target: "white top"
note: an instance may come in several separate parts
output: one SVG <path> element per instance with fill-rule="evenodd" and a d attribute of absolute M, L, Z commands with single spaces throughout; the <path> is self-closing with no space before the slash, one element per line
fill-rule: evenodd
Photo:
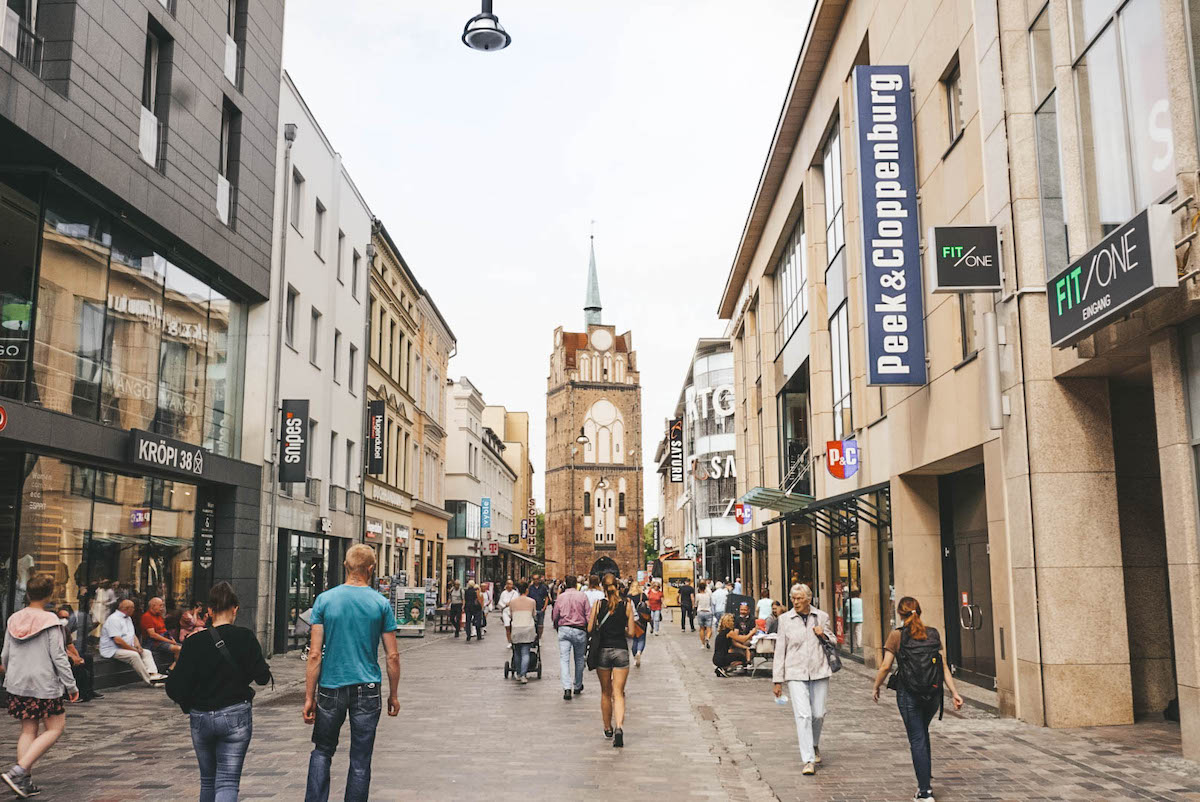
<path fill-rule="evenodd" d="M 707 590 L 696 594 L 696 606 L 697 612 L 704 613 L 712 613 L 712 592 Z"/>
<path fill-rule="evenodd" d="M 771 614 L 773 602 L 770 598 L 766 598 L 764 597 L 757 602 L 756 609 L 756 617 L 760 619 L 767 619 Z"/>
<path fill-rule="evenodd" d="M 133 619 L 118 609 L 109 616 L 102 627 L 99 644 L 101 656 L 109 659 L 121 648 L 114 643 L 113 638 L 118 637 L 131 647 L 135 638 L 135 631 Z"/>
<path fill-rule="evenodd" d="M 715 613 L 723 613 L 725 609 L 726 600 L 729 593 L 726 588 L 720 588 L 712 592 L 712 608 Z"/>
<path fill-rule="evenodd" d="M 589 605 L 594 606 L 596 602 L 606 599 L 603 590 L 590 588 L 584 592 L 589 602 Z"/>
<path fill-rule="evenodd" d="M 508 608 L 509 603 L 520 596 L 519 592 L 514 589 L 512 590 L 505 590 L 501 592 L 499 599 L 499 606 L 502 612 L 502 621 L 505 626 L 509 626 L 511 622 L 511 612 Z"/>

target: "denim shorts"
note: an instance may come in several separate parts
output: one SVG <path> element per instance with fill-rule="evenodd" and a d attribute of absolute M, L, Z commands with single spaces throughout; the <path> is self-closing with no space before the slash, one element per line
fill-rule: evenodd
<path fill-rule="evenodd" d="M 630 653 L 628 649 L 616 648 L 604 648 L 600 650 L 596 667 L 600 669 L 629 668 L 630 664 Z"/>
<path fill-rule="evenodd" d="M 711 628 L 713 620 L 713 612 L 698 612 L 696 622 L 697 626 L 707 628 Z"/>

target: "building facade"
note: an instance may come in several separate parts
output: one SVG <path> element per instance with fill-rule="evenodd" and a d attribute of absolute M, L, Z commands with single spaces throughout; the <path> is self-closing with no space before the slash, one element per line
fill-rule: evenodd
<path fill-rule="evenodd" d="M 556 327 L 548 377 L 546 439 L 546 487 L 545 538 L 546 571 L 553 576 L 585 575 L 597 570 L 615 570 L 625 577 L 634 576 L 644 560 L 643 529 L 640 377 L 630 331 L 618 336 L 614 326 L 602 324 L 597 271 L 593 247 L 590 258 L 584 332 L 569 332 Z"/>
<path fill-rule="evenodd" d="M 259 621 L 259 636 L 277 652 L 305 646 L 306 630 L 299 618 L 320 592 L 340 582 L 344 549 L 363 538 L 361 467 L 364 420 L 363 354 L 367 307 L 366 250 L 371 241 L 371 211 L 289 75 L 283 73 L 280 96 L 275 226 L 276 247 L 272 259 L 272 301 L 252 309 L 249 321 L 248 351 L 250 364 L 264 366 L 267 380 L 246 384 L 246 407 L 255 411 L 255 419 L 246 426 L 245 444 L 265 463 L 260 561 L 260 603 L 274 612 Z M 274 483 L 282 405 L 293 400 L 306 401 L 304 481 Z"/>
<path fill-rule="evenodd" d="M 489 556 L 485 562 L 485 578 L 502 582 L 509 577 L 520 579 L 527 578 L 544 566 L 536 557 L 537 548 L 536 503 L 533 494 L 533 468 L 530 458 L 529 442 L 530 420 L 528 412 L 510 412 L 502 406 L 486 406 L 483 415 L 484 425 L 502 437 L 504 449 L 502 453 L 503 460 L 516 476 L 513 492 L 511 517 L 512 531 L 498 533 L 499 555 Z"/>
<path fill-rule="evenodd" d="M 1001 712 L 1054 727 L 1128 723 L 1179 698 L 1185 756 L 1200 757 L 1200 681 L 1194 676 L 1200 642 L 1195 464 L 1192 451 L 1200 428 L 1187 394 L 1197 367 L 1191 328 L 1197 314 L 1193 253 L 1197 161 L 1194 58 L 1184 33 L 1197 22 L 1192 5 L 1131 0 L 1092 4 L 1000 0 L 994 3 L 818 2 L 721 302 L 735 356 L 738 489 L 756 516 L 742 531 L 767 538 L 770 593 L 781 598 L 792 581 L 807 581 L 834 618 L 842 650 L 875 665 L 900 596 L 913 595 L 945 636 L 949 661 L 961 679 L 995 689 Z M 988 291 L 934 293 L 922 258 L 900 258 L 915 231 L 931 264 L 937 262 L 926 230 L 951 224 L 997 227 L 999 281 Z M 856 67 L 875 67 L 869 100 L 855 93 Z M 913 153 L 877 148 L 911 127 Z M 886 99 L 910 84 L 912 113 Z M 916 209 L 917 226 L 879 221 Z M 915 378 L 897 384 L 886 377 L 903 363 Z"/>
<path fill-rule="evenodd" d="M 173 5 L 156 2 L 77 4 L 8 3 L 0 12 L 0 232 L 0 419 L 0 618 L 25 604 L 24 585 L 34 573 L 49 573 L 57 580 L 52 602 L 71 604 L 90 617 L 81 631 L 79 649 L 93 651 L 100 619 L 111 611 L 93 591 L 101 582 L 114 582 L 143 608 L 151 596 L 162 596 L 172 610 L 206 594 L 215 577 L 233 582 L 249 621 L 261 616 L 257 556 L 262 459 L 243 443 L 243 425 L 260 411 L 244 405 L 247 315 L 271 293 L 270 261 L 283 3 L 247 4 L 230 0 L 174 16 Z M 121 681 L 121 673 L 98 659 L 101 683 Z"/>

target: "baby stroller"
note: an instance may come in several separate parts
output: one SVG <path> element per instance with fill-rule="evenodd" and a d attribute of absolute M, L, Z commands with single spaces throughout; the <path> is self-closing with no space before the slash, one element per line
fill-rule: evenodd
<path fill-rule="evenodd" d="M 535 675 L 540 680 L 542 676 L 542 663 L 540 655 L 540 640 L 534 640 L 530 645 L 530 653 L 527 674 Z M 515 654 L 511 643 L 509 643 L 509 651 L 504 666 L 504 676 L 507 680 L 511 675 L 514 680 L 517 676 L 515 670 Z"/>

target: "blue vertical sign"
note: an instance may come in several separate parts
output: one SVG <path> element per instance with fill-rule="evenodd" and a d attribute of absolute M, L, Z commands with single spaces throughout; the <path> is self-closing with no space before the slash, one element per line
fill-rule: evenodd
<path fill-rule="evenodd" d="M 481 511 L 480 520 L 480 525 L 482 529 L 489 529 L 492 525 L 492 507 L 490 498 L 482 498 L 480 507 Z"/>
<path fill-rule="evenodd" d="M 868 385 L 924 385 L 926 381 L 926 362 L 915 161 L 909 71 L 907 66 L 859 66 L 854 69 L 854 86 L 858 155 L 859 192 L 863 239 L 866 335 L 868 359 Z"/>

